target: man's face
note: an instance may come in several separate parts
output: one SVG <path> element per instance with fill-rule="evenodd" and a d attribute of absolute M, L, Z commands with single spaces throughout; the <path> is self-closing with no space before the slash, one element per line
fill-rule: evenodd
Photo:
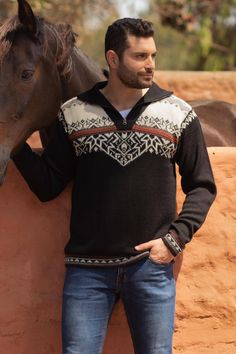
<path fill-rule="evenodd" d="M 121 81 L 126 87 L 138 89 L 149 88 L 152 84 L 155 66 L 156 46 L 153 37 L 137 37 L 129 35 L 127 39 L 129 47 L 125 50 L 117 68 L 117 75 Z"/>

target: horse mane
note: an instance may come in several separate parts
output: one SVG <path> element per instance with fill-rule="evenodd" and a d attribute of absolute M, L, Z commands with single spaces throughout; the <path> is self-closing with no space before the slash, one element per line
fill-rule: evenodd
<path fill-rule="evenodd" d="M 54 41 L 55 45 L 55 60 L 59 71 L 62 76 L 70 76 L 72 69 L 72 61 L 71 54 L 76 41 L 76 35 L 69 24 L 53 24 L 47 21 L 43 17 L 36 16 L 37 26 L 38 30 L 36 35 L 34 37 L 28 32 L 24 29 L 24 27 L 19 20 L 18 16 L 14 16 L 3 23 L 0 27 L 0 63 L 1 65 L 5 57 L 6 58 L 10 51 L 14 42 L 14 39 L 17 33 L 21 31 L 27 34 L 33 40 L 38 40 L 42 47 L 42 54 L 46 57 L 48 50 L 51 46 L 52 40 Z"/>

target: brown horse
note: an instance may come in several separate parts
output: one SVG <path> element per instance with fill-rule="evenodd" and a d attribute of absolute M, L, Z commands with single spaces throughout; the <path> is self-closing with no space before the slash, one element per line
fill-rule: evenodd
<path fill-rule="evenodd" d="M 103 74 L 100 68 L 80 50 L 75 47 L 75 35 L 69 25 L 54 25 L 35 15 L 30 6 L 25 0 L 18 0 L 18 15 L 6 21 L 0 28 L 0 104 L 1 108 L 0 115 L 0 184 L 2 183 L 10 156 L 18 146 L 30 136 L 32 132 L 48 126 L 55 120 L 61 103 L 89 88 L 95 83 L 103 79 Z"/>
<path fill-rule="evenodd" d="M 2 182 L 11 153 L 25 140 L 30 136 L 32 132 L 49 126 L 56 117 L 61 103 L 70 98 L 91 87 L 94 83 L 103 79 L 104 77 L 99 67 L 80 50 L 75 47 L 75 36 L 70 26 L 66 25 L 54 25 L 34 15 L 30 5 L 24 0 L 18 0 L 18 15 L 5 22 L 0 28 L 0 103 L 1 107 L 0 118 L 0 185 Z M 213 102 L 191 102 L 200 118 L 207 146 L 236 146 L 236 130 L 235 126 L 236 118 L 236 106 L 214 100 Z"/>
<path fill-rule="evenodd" d="M 205 140 L 207 146 L 236 146 L 236 105 L 227 102 L 214 100 L 198 100 L 189 102 L 199 116 Z"/>

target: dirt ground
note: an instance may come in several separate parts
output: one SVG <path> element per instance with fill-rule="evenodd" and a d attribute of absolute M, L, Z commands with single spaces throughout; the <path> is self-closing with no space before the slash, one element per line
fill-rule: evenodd
<path fill-rule="evenodd" d="M 180 97 L 188 101 L 202 99 L 211 99 L 220 100 L 236 104 L 236 72 L 199 72 L 177 71 L 157 71 L 155 74 L 155 81 L 162 87 L 169 90 L 174 92 L 175 95 Z"/>

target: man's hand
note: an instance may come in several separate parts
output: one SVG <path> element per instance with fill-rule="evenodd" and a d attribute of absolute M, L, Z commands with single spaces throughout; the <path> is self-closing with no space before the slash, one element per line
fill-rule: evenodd
<path fill-rule="evenodd" d="M 149 256 L 154 262 L 159 263 L 170 263 L 174 258 L 174 257 L 167 247 L 165 245 L 161 238 L 158 239 L 149 241 L 150 242 L 143 243 L 136 246 L 135 247 L 136 250 L 140 251 L 144 251 L 149 250 Z"/>

